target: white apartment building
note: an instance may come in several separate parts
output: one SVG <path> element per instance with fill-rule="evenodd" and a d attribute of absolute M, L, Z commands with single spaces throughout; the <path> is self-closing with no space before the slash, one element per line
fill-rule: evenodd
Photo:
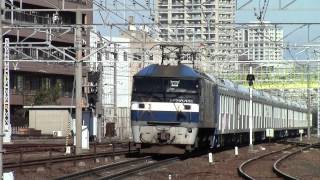
<path fill-rule="evenodd" d="M 120 35 L 120 37 L 110 37 L 104 36 L 102 42 L 103 42 L 102 46 L 106 46 L 101 53 L 90 56 L 90 70 L 95 71 L 102 68 L 102 104 L 104 121 L 107 123 L 114 123 L 117 137 L 124 139 L 130 138 L 131 134 L 130 121 L 130 113 L 132 82 L 132 76 L 145 66 L 152 63 L 158 63 L 159 56 L 154 55 L 152 60 L 150 60 L 150 54 L 146 53 L 149 49 L 155 45 L 155 40 L 145 35 L 146 33 L 145 29 L 141 28 L 137 28 L 133 25 L 131 25 L 128 30 Z M 90 38 L 90 47 L 94 50 L 98 48 L 98 43 L 101 40 L 96 33 L 91 33 Z M 113 107 L 117 107 L 116 115 Z M 114 52 L 116 52 L 117 56 L 115 60 Z M 137 43 L 140 39 L 142 43 Z"/>
<path fill-rule="evenodd" d="M 280 28 L 270 24 L 270 22 L 265 22 L 262 24 L 258 24 L 250 25 L 246 27 L 240 27 L 237 31 L 236 36 L 237 42 L 237 46 L 243 53 L 246 57 L 247 60 L 258 61 L 266 61 L 283 60 L 283 30 Z"/>
<path fill-rule="evenodd" d="M 100 54 L 100 63 L 96 53 L 90 57 L 90 69 L 94 71 L 98 71 L 98 68 L 102 68 L 102 89 L 103 87 L 102 96 L 102 105 L 108 107 L 113 107 L 115 103 L 117 107 L 130 107 L 130 94 L 131 88 L 130 81 L 130 49 L 129 47 L 130 39 L 126 38 L 116 37 L 104 37 L 104 39 L 109 39 L 110 42 L 118 42 L 115 49 L 114 43 L 110 43 L 105 50 L 105 52 Z M 91 47 L 93 48 L 97 47 L 97 43 L 99 39 L 96 34 L 92 33 L 90 37 L 91 39 Z M 114 98 L 114 87 L 116 87 L 116 98 Z M 117 55 L 116 64 L 115 60 L 114 51 L 115 51 Z M 108 42 L 104 40 L 104 44 Z M 116 78 L 113 76 L 116 75 Z M 116 82 L 113 81 L 116 79 Z M 116 70 L 116 72 L 113 71 Z"/>
<path fill-rule="evenodd" d="M 116 136 L 120 139 L 128 139 L 131 135 L 130 120 L 129 116 L 130 112 L 131 88 L 131 75 L 130 64 L 131 60 L 130 49 L 130 39 L 126 38 L 118 37 L 103 37 L 103 44 L 100 46 L 106 46 L 101 53 L 90 56 L 90 70 L 95 71 L 101 70 L 102 98 L 103 120 L 104 132 L 108 123 L 114 123 L 115 132 Z M 98 45 L 97 43 L 100 42 L 100 39 L 95 33 L 91 33 L 90 38 L 91 38 L 90 45 L 91 48 L 96 49 Z"/>
<path fill-rule="evenodd" d="M 207 49 L 210 49 L 210 58 L 207 59 L 212 61 L 235 60 L 232 52 L 234 45 L 234 26 L 233 24 L 235 20 L 235 0 L 157 0 L 156 7 L 156 18 L 158 25 L 159 23 L 160 35 L 163 41 L 187 43 L 192 49 L 198 49 L 203 46 Z"/>

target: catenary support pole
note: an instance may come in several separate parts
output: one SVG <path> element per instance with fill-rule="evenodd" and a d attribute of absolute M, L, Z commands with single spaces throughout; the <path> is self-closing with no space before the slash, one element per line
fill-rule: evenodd
<path fill-rule="evenodd" d="M 102 86 L 103 70 L 103 66 L 100 64 L 98 68 L 99 76 L 98 86 L 98 90 L 97 99 L 98 99 L 96 107 L 97 123 L 97 140 L 100 144 L 102 140 L 102 123 L 104 115 L 103 111 L 102 102 L 103 87 Z"/>
<path fill-rule="evenodd" d="M 252 120 L 253 122 L 252 109 L 252 103 L 253 105 L 252 98 L 253 98 L 252 95 L 253 97 L 252 92 L 252 87 L 253 86 L 249 85 L 250 102 L 249 109 L 249 122 L 250 136 L 250 140 L 249 149 L 252 150 L 253 150 L 253 124 Z M 250 72 L 248 73 L 252 75 L 253 74 L 252 69 L 252 65 L 250 65 L 250 70 L 249 70 Z"/>
<path fill-rule="evenodd" d="M 98 87 L 97 102 L 96 106 L 97 128 L 97 142 L 101 143 L 102 137 L 102 121 L 104 116 L 102 104 L 102 99 L 103 89 L 102 85 L 103 81 L 102 82 L 103 76 L 103 65 L 101 55 L 99 57 L 98 55 L 97 70 L 99 73 Z M 100 34 L 101 33 L 98 33 L 99 41 L 97 45 L 100 49 L 101 46 L 103 46 L 103 40 Z"/>
<path fill-rule="evenodd" d="M 76 25 L 77 23 L 76 30 L 75 44 L 77 61 L 75 64 L 75 69 L 76 89 L 75 88 L 76 95 L 76 144 L 76 154 L 81 154 L 82 152 L 82 63 L 80 60 L 82 57 L 82 46 L 81 29 L 80 25 L 82 24 L 82 15 L 80 11 L 77 11 L 76 14 Z"/>
<path fill-rule="evenodd" d="M 320 64 L 318 61 L 317 65 L 318 63 L 318 92 L 317 97 L 318 97 L 317 101 L 318 99 L 318 103 L 317 106 L 318 104 L 317 111 L 318 109 L 317 116 L 317 137 L 320 138 Z"/>
<path fill-rule="evenodd" d="M 317 137 L 320 138 L 320 87 L 318 87 L 318 105 L 317 120 Z M 320 84 L 319 80 L 318 79 L 318 84 Z"/>
<path fill-rule="evenodd" d="M 1 9 L 0 18 L 0 176 L 2 180 L 3 175 L 3 103 L 2 105 L 3 101 L 3 35 L 2 37 L 3 32 L 2 25 L 2 21 L 4 17 L 4 14 L 2 14 L 5 6 L 5 1 L 3 0 L 1 0 L 1 4 L 0 5 Z"/>
<path fill-rule="evenodd" d="M 113 72 L 114 73 L 113 76 L 114 90 L 113 94 L 114 98 L 113 96 L 114 102 L 114 114 L 113 118 L 114 118 L 113 120 L 115 124 L 118 123 L 117 120 L 117 63 L 118 59 L 117 44 L 114 44 L 114 50 L 113 69 L 114 67 Z M 120 128 L 122 128 L 121 126 Z"/>

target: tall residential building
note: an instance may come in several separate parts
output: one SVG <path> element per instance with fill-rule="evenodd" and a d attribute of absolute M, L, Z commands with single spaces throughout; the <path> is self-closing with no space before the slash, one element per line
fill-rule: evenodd
<path fill-rule="evenodd" d="M 189 45 L 192 49 L 199 49 L 199 47 L 205 47 L 206 49 L 210 49 L 210 57 L 206 60 L 211 61 L 215 61 L 234 60 L 232 50 L 234 46 L 234 26 L 233 24 L 235 20 L 235 0 L 157 0 L 156 7 L 157 9 L 156 18 L 160 31 L 160 36 L 163 41 L 176 42 L 182 42 Z"/>
<path fill-rule="evenodd" d="M 258 24 L 250 25 L 246 27 L 240 27 L 237 31 L 236 35 L 237 43 L 237 48 L 239 48 L 244 56 L 243 60 L 262 61 L 266 61 L 283 60 L 283 30 L 280 28 L 270 24 L 270 22 L 265 22 L 262 24 Z"/>

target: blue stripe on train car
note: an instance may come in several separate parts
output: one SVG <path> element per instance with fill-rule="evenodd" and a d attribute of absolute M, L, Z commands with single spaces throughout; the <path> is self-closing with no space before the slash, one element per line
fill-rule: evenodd
<path fill-rule="evenodd" d="M 199 112 L 181 112 L 178 114 L 177 112 L 173 111 L 141 111 L 131 110 L 131 120 L 134 121 L 149 121 L 168 122 L 199 122 Z"/>

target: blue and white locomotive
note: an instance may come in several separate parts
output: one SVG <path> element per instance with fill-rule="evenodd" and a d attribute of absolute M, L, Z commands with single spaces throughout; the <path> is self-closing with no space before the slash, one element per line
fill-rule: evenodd
<path fill-rule="evenodd" d="M 144 68 L 133 77 L 132 97 L 131 108 L 131 121 L 134 144 L 144 152 L 161 153 L 182 153 L 186 150 L 191 150 L 201 145 L 219 146 L 222 145 L 240 143 L 249 140 L 249 89 L 230 82 L 209 76 L 183 64 L 173 65 L 162 65 L 154 64 Z M 253 90 L 253 129 L 255 139 L 264 139 L 266 129 L 274 129 L 276 136 L 284 136 L 292 134 L 297 134 L 299 129 L 307 129 L 307 110 L 306 106 L 289 102 L 277 97 L 271 96 L 266 93 Z"/>

